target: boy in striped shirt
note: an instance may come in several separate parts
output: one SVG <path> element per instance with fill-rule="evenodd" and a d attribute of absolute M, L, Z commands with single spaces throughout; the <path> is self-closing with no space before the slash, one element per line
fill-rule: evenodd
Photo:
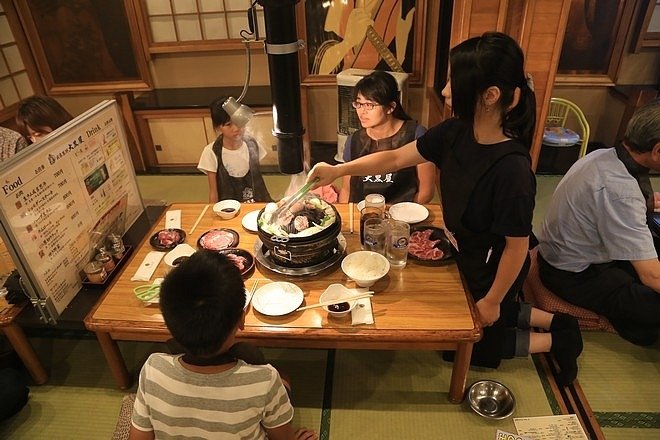
<path fill-rule="evenodd" d="M 200 250 L 172 270 L 165 278 L 160 291 L 160 305 L 164 320 L 173 337 L 185 350 L 183 356 L 157 353 L 150 356 L 141 370 L 129 439 L 257 439 L 280 440 L 317 440 L 316 433 L 303 428 L 294 433 L 291 423 L 293 411 L 286 389 L 277 371 L 270 365 L 252 365 L 239 358 L 240 354 L 234 349 L 236 331 L 244 327 L 244 284 L 239 271 L 225 256 L 211 251 Z"/>

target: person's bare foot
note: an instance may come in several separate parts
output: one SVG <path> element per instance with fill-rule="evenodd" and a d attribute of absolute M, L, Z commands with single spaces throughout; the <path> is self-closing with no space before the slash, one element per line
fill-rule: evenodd
<path fill-rule="evenodd" d="M 295 436 L 296 440 L 318 440 L 318 438 L 317 434 L 313 431 L 308 429 L 309 428 L 302 427 L 296 431 Z"/>

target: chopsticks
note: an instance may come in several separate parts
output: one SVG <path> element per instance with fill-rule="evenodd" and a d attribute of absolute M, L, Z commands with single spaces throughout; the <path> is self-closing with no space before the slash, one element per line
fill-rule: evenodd
<path fill-rule="evenodd" d="M 351 235 L 354 231 L 353 218 L 354 220 L 354 210 L 353 206 L 354 204 L 353 202 L 349 202 L 349 233 L 351 233 Z"/>
<path fill-rule="evenodd" d="M 373 292 L 367 292 L 362 294 L 331 300 L 320 302 L 316 304 L 306 306 L 296 309 L 296 311 L 301 311 L 314 308 L 336 304 L 367 298 L 373 296 Z"/>
<path fill-rule="evenodd" d="M 196 221 L 192 227 L 189 233 L 192 234 L 200 222 L 204 215 L 208 209 L 210 205 L 211 204 L 207 204 L 202 211 L 198 217 Z"/>
<path fill-rule="evenodd" d="M 315 178 L 315 179 L 307 183 L 302 187 L 295 193 L 280 207 L 276 209 L 273 213 L 271 217 L 271 224 L 273 220 L 279 221 L 280 217 L 283 213 L 287 211 L 298 201 L 306 195 L 314 184 L 319 181 L 319 178 Z"/>

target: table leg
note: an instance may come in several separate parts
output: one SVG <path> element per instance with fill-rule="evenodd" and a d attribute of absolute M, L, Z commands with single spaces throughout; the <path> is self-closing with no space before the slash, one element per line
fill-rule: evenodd
<path fill-rule="evenodd" d="M 97 338 L 115 381 L 117 385 L 120 389 L 127 389 L 130 385 L 130 376 L 126 367 L 123 357 L 116 341 L 112 339 L 108 332 L 96 332 Z"/>
<path fill-rule="evenodd" d="M 11 323 L 2 327 L 2 331 L 6 336 L 31 376 L 34 382 L 38 385 L 44 384 L 48 379 L 48 375 L 22 329 L 16 323 Z"/>
<path fill-rule="evenodd" d="M 449 400 L 453 403 L 460 403 L 463 401 L 467 377 L 472 353 L 473 343 L 458 343 L 452 370 L 452 374 L 450 383 Z"/>

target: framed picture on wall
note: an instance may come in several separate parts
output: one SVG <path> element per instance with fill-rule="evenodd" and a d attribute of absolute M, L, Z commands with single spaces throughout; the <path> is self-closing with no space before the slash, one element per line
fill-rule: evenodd
<path fill-rule="evenodd" d="M 335 74 L 345 69 L 354 68 L 396 71 L 403 71 L 411 74 L 410 81 L 414 83 L 421 81 L 421 67 L 423 54 L 426 0 L 349 0 L 332 2 L 320 1 L 306 1 L 297 4 L 298 37 L 304 39 L 306 46 L 301 52 L 300 64 L 302 83 L 333 83 Z"/>
<path fill-rule="evenodd" d="M 577 83 L 582 84 L 589 83 L 599 85 L 611 85 L 615 83 L 624 48 L 625 40 L 631 25 L 635 2 L 623 0 L 572 0 L 556 78 L 556 83 Z"/>
<path fill-rule="evenodd" d="M 147 90 L 152 87 L 146 58 L 139 36 L 136 15 L 130 0 L 13 0 L 26 33 L 47 93 L 54 94 L 89 92 L 111 92 L 123 90 Z"/>

